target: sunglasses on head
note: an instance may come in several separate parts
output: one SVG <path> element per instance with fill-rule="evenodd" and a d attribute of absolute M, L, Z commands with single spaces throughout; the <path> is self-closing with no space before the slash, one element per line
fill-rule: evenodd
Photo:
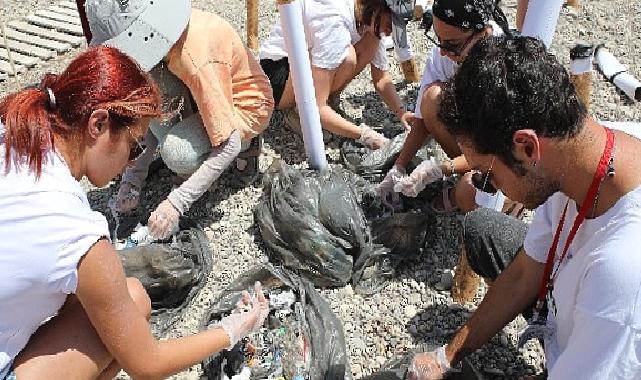
<path fill-rule="evenodd" d="M 492 184 L 490 179 L 491 173 L 492 168 L 494 163 L 494 158 L 487 172 L 483 173 L 478 171 L 472 174 L 471 181 L 474 187 L 479 190 L 488 193 L 493 194 L 498 191 L 496 187 Z"/>
<path fill-rule="evenodd" d="M 131 161 L 129 162 L 135 161 L 146 152 L 146 146 L 142 143 L 138 141 L 133 134 L 128 126 L 126 128 L 128 132 L 134 141 L 136 143 L 130 148 L 128 160 Z"/>
<path fill-rule="evenodd" d="M 473 32 L 464 42 L 459 44 L 443 43 L 439 42 L 440 40 L 438 36 L 432 37 L 429 29 L 425 29 L 425 35 L 429 41 L 433 43 L 442 50 L 450 53 L 456 56 L 460 56 L 473 39 L 475 35 L 480 32 L 474 29 Z"/>

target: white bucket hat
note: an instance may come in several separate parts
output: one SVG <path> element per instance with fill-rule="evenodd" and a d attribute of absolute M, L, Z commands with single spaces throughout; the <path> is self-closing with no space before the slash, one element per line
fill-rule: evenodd
<path fill-rule="evenodd" d="M 92 36 L 91 45 L 104 44 L 118 49 L 131 57 L 141 66 L 143 70 L 148 71 L 161 61 L 180 37 L 188 24 L 191 14 L 191 0 L 86 0 L 85 8 Z"/>

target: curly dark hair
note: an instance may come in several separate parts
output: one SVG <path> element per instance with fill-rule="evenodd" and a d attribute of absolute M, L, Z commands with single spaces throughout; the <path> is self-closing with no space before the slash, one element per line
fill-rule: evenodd
<path fill-rule="evenodd" d="M 522 129 L 533 129 L 538 136 L 564 139 L 575 136 L 582 128 L 587 113 L 585 105 L 580 101 L 565 69 L 537 38 L 517 36 L 488 37 L 475 45 L 455 76 L 450 80 L 441 96 L 441 105 L 438 116 L 453 136 L 463 136 L 470 139 L 479 154 L 495 154 L 506 164 L 515 169 L 521 166 L 512 153 L 512 138 L 515 131 Z"/>

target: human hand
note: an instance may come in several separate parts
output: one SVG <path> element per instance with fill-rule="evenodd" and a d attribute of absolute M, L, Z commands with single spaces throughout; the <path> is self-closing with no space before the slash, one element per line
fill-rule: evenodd
<path fill-rule="evenodd" d="M 152 236 L 156 239 L 167 239 L 171 233 L 178 225 L 180 213 L 168 200 L 163 200 L 158 206 L 151 214 L 148 221 L 148 226 Z"/>
<path fill-rule="evenodd" d="M 405 111 L 401 116 L 400 118 L 401 124 L 406 131 L 410 131 L 411 129 L 419 119 L 417 118 L 416 117 L 414 113 L 409 111 Z"/>
<path fill-rule="evenodd" d="M 395 192 L 394 188 L 397 182 L 402 178 L 406 176 L 406 171 L 401 165 L 394 165 L 388 172 L 385 177 L 376 188 L 377 191 L 383 203 L 394 210 L 400 209 L 400 198 L 399 193 Z"/>
<path fill-rule="evenodd" d="M 116 211 L 121 212 L 128 212 L 134 209 L 138 206 L 140 198 L 140 188 L 127 181 L 123 181 L 120 185 L 117 195 L 116 200 Z"/>
<path fill-rule="evenodd" d="M 445 346 L 443 346 L 434 351 L 421 353 L 415 355 L 407 375 L 408 380 L 441 380 L 450 368 L 450 364 L 445 354 Z"/>
<path fill-rule="evenodd" d="M 269 312 L 269 304 L 264 295 L 261 283 L 257 281 L 254 286 L 255 296 L 252 298 L 248 292 L 244 291 L 241 298 L 238 302 L 234 311 L 228 316 L 223 318 L 219 324 L 229 337 L 230 343 L 229 350 L 242 338 L 259 329 L 263 324 Z"/>
<path fill-rule="evenodd" d="M 425 188 L 427 184 L 437 181 L 443 177 L 443 173 L 441 167 L 436 162 L 431 159 L 428 159 L 419 164 L 410 175 L 402 178 L 398 180 L 394 187 L 394 192 L 400 192 L 409 197 L 415 197 Z"/>

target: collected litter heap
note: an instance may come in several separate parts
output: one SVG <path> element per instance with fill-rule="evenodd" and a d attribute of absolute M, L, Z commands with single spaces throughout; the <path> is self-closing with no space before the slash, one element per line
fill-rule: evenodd
<path fill-rule="evenodd" d="M 278 269 L 268 264 L 262 267 L 252 269 L 241 276 L 230 285 L 213 305 L 201 324 L 202 328 L 214 325 L 233 310 L 243 291 L 251 288 L 255 281 L 261 281 L 270 304 L 270 313 L 263 327 L 256 333 L 242 340 L 230 350 L 226 350 L 203 361 L 203 372 L 208 380 L 256 380 L 260 379 L 281 380 L 316 380 L 343 379 L 349 374 L 343 329 L 342 325 L 327 303 L 309 282 L 286 270 Z"/>
<path fill-rule="evenodd" d="M 345 166 L 352 172 L 373 183 L 379 183 L 393 166 L 401 151 L 408 133 L 406 132 L 397 135 L 381 148 L 377 150 L 372 150 L 353 140 L 346 140 L 341 147 L 341 157 Z M 437 147 L 433 139 L 428 144 L 419 150 L 407 169 L 409 173 L 417 165 L 424 160 L 434 157 L 439 161 L 442 157 L 443 153 Z"/>
<path fill-rule="evenodd" d="M 323 172 L 296 169 L 276 160 L 263 176 L 263 197 L 255 209 L 255 218 L 260 229 L 270 262 L 280 265 L 309 280 L 317 287 L 339 287 L 351 282 L 358 293 L 371 294 L 379 290 L 386 280 L 394 275 L 394 265 L 399 261 L 418 256 L 423 247 L 430 220 L 423 196 L 412 200 L 406 199 L 404 212 L 393 213 L 383 204 L 373 185 L 339 166 L 329 168 Z"/>
<path fill-rule="evenodd" d="M 139 279 L 150 297 L 152 305 L 151 323 L 156 333 L 162 334 L 177 320 L 181 317 L 187 306 L 204 285 L 212 266 L 212 257 L 207 238 L 202 229 L 189 220 L 181 221 L 180 231 L 165 241 L 148 242 L 151 240 L 144 237 L 144 228 L 138 228 L 130 237 L 125 240 L 128 247 L 117 251 L 121 260 L 127 276 Z"/>

